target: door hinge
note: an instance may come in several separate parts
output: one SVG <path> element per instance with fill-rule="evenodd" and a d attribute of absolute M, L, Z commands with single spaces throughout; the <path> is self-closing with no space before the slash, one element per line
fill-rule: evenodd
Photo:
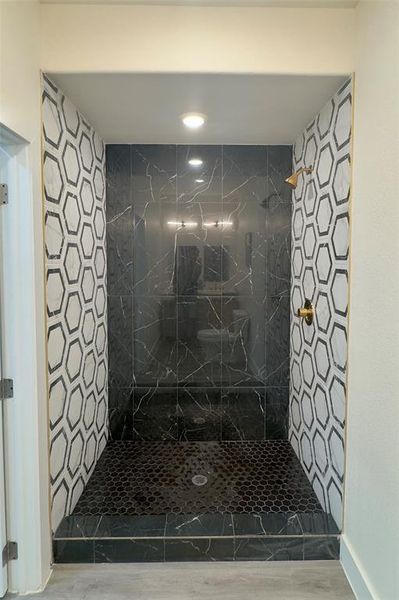
<path fill-rule="evenodd" d="M 17 542 L 12 541 L 8 541 L 4 547 L 2 553 L 2 561 L 3 567 L 5 567 L 9 561 L 18 559 L 18 546 Z"/>
<path fill-rule="evenodd" d="M 0 399 L 3 400 L 11 398 L 13 398 L 13 380 L 11 379 L 0 379 Z"/>
<path fill-rule="evenodd" d="M 0 206 L 6 204 L 8 204 L 8 188 L 7 184 L 0 184 Z"/>

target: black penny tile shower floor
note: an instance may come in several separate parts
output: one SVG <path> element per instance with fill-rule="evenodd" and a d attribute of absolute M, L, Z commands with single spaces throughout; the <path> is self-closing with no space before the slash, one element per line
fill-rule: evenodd
<path fill-rule="evenodd" d="M 211 513 L 253 513 L 280 512 L 321 513 L 322 509 L 298 460 L 288 441 L 282 440 L 266 441 L 210 442 L 143 442 L 121 441 L 109 443 L 98 462 L 96 468 L 74 510 L 74 515 L 149 515 Z"/>

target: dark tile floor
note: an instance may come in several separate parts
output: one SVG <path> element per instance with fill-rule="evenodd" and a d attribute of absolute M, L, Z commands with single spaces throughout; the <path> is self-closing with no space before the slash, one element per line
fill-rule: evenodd
<path fill-rule="evenodd" d="M 54 562 L 124 562 L 286 560 L 337 559 L 339 555 L 339 532 L 331 516 L 324 513 L 288 440 L 269 441 L 189 442 L 158 441 L 150 442 L 116 441 L 108 444 L 72 515 L 63 519 L 54 536 Z"/>
<path fill-rule="evenodd" d="M 322 513 L 322 509 L 298 460 L 288 441 L 282 440 L 267 441 L 209 442 L 142 442 L 120 441 L 110 443 L 105 450 L 74 511 L 73 515 L 148 515 L 218 513 Z"/>

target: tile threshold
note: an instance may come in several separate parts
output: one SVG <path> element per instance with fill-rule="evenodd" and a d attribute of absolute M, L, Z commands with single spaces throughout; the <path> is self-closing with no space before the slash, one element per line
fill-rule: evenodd
<path fill-rule="evenodd" d="M 55 563 L 116 563 L 214 561 L 276 561 L 339 560 L 340 536 L 330 536 L 238 537 L 196 538 L 120 539 L 77 539 L 55 540 L 53 546 Z"/>
<path fill-rule="evenodd" d="M 133 535 L 119 536 L 99 536 L 77 537 L 54 537 L 52 541 L 75 541 L 120 540 L 181 540 L 204 539 L 286 539 L 321 538 L 319 537 L 336 539 L 342 534 L 288 534 L 275 535 L 271 534 L 257 535 L 247 535 L 243 534 L 237 535 L 232 534 L 230 535 L 192 535 L 180 536 L 176 535 L 166 536 L 137 536 Z"/>
<path fill-rule="evenodd" d="M 59 539 L 136 538 L 149 538 L 236 537 L 273 537 L 316 535 L 338 535 L 339 531 L 331 516 L 324 513 L 255 513 L 251 514 L 215 513 L 150 515 L 136 516 L 90 516 L 72 515 L 64 519 L 55 534 L 53 539 Z"/>
<path fill-rule="evenodd" d="M 93 517 L 75 516 L 66 518 L 54 536 L 54 550 L 55 562 L 62 563 L 146 562 L 223 561 L 262 560 L 336 560 L 339 556 L 340 534 L 330 515 L 317 513 L 304 515 L 296 514 L 206 514 L 150 515 L 138 517 L 104 516 Z"/>

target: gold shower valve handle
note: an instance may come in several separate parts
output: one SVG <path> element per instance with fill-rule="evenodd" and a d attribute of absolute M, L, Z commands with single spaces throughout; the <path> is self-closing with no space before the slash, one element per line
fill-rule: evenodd
<path fill-rule="evenodd" d="M 313 309 L 309 308 L 299 308 L 297 312 L 298 316 L 298 317 L 305 318 L 305 319 L 313 316 Z"/>
<path fill-rule="evenodd" d="M 299 308 L 297 311 L 297 316 L 304 319 L 307 325 L 311 325 L 313 321 L 314 315 L 314 309 L 312 304 L 310 300 L 306 299 L 304 305 L 304 307 Z"/>

